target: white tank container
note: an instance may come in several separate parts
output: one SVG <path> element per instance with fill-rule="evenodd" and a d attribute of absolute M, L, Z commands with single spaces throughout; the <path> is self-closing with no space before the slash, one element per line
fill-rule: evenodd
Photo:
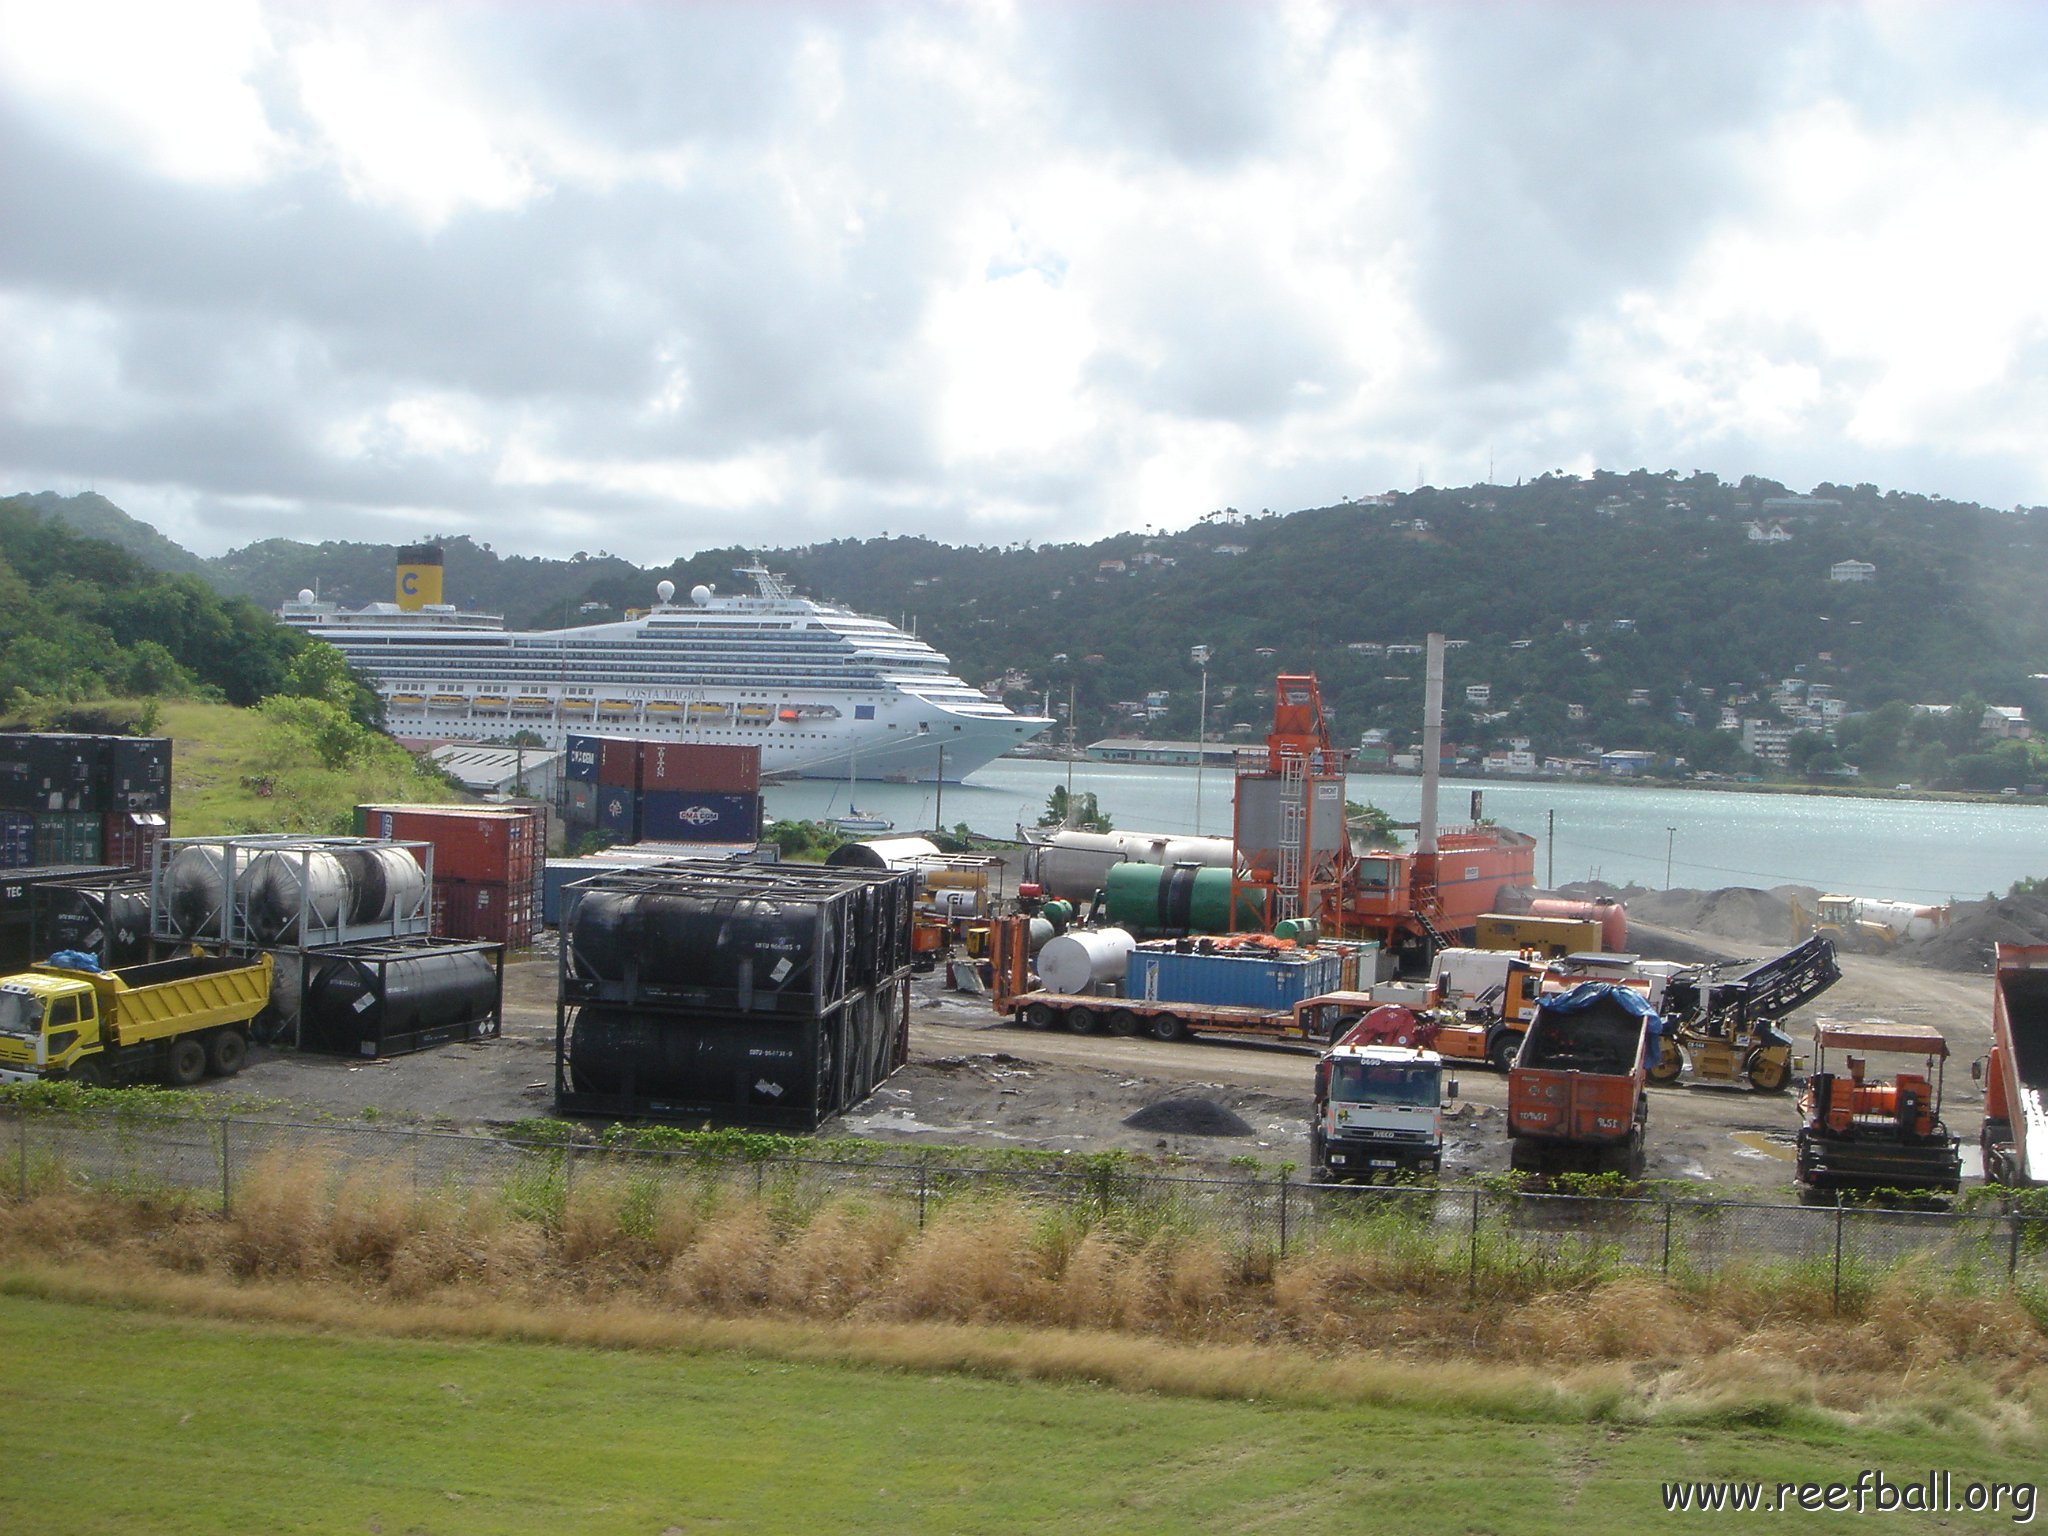
<path fill-rule="evenodd" d="M 1125 977 L 1129 955 L 1137 943 L 1131 934 L 1118 928 L 1071 931 L 1048 940 L 1036 956 L 1039 978 L 1049 992 L 1068 994 L 1088 994 L 1102 990 L 1107 984 L 1120 984 Z"/>
<path fill-rule="evenodd" d="M 1234 862 L 1234 844 L 1228 837 L 1190 837 L 1134 831 L 1093 832 L 1062 830 L 1027 853 L 1024 879 L 1038 883 L 1048 896 L 1084 903 L 1106 882 L 1108 869 L 1121 862 L 1135 862 L 1166 866 L 1188 864 L 1229 869 Z"/>

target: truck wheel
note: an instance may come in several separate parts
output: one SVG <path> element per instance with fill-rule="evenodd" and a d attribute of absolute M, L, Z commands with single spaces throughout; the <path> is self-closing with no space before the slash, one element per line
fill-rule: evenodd
<path fill-rule="evenodd" d="M 166 1073 L 171 1085 L 185 1087 L 198 1083 L 205 1074 L 207 1065 L 207 1052 L 205 1046 L 197 1036 L 188 1035 L 177 1038 L 169 1044 L 166 1054 Z"/>
<path fill-rule="evenodd" d="M 1028 1005 L 1022 1012 L 1022 1020 L 1028 1027 L 1041 1030 L 1049 1029 L 1056 1021 L 1057 1016 L 1054 1010 L 1047 1004 L 1040 1003 Z"/>
<path fill-rule="evenodd" d="M 1160 1040 L 1169 1042 L 1185 1039 L 1188 1033 L 1185 1021 L 1179 1016 L 1168 1013 L 1157 1016 L 1152 1023 L 1153 1034 Z"/>
<path fill-rule="evenodd" d="M 1522 1038 L 1517 1032 L 1503 1029 L 1487 1044 L 1488 1061 L 1498 1070 L 1504 1073 L 1510 1070 L 1518 1053 Z"/>
<path fill-rule="evenodd" d="M 1100 1026 L 1100 1018 L 1095 1010 L 1087 1008 L 1075 1008 L 1068 1011 L 1066 1017 L 1067 1025 L 1072 1032 L 1083 1035 L 1092 1034 Z"/>
<path fill-rule="evenodd" d="M 232 1076 L 239 1072 L 246 1063 L 249 1048 L 247 1038 L 239 1028 L 229 1026 L 216 1031 L 208 1043 L 208 1070 L 214 1075 L 224 1077 Z"/>
<path fill-rule="evenodd" d="M 87 1057 L 74 1064 L 67 1072 L 67 1079 L 83 1087 L 100 1088 L 110 1086 L 110 1076 L 103 1062 L 93 1057 Z"/>
<path fill-rule="evenodd" d="M 1109 1012 L 1106 1019 L 1106 1026 L 1109 1033 L 1118 1036 L 1133 1036 L 1139 1031 L 1140 1021 L 1137 1015 L 1129 1009 L 1119 1008 Z"/>

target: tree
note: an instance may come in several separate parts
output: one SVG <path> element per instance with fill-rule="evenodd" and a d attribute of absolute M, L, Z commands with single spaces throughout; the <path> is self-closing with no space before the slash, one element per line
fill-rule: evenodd
<path fill-rule="evenodd" d="M 1056 786 L 1048 797 L 1047 808 L 1038 821 L 1039 826 L 1106 832 L 1113 830 L 1110 818 L 1099 810 L 1096 795 L 1092 792 L 1076 793 L 1071 798 L 1065 786 Z"/>

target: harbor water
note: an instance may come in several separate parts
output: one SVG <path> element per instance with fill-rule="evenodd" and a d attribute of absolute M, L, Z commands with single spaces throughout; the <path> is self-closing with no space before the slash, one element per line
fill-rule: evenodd
<path fill-rule="evenodd" d="M 1483 791 L 1486 818 L 1537 838 L 1536 875 L 1546 885 L 1593 879 L 1652 888 L 1798 885 L 1930 902 L 2003 894 L 2019 879 L 2048 875 L 2048 806 L 2027 802 L 1974 803 L 1641 787 L 1591 783 L 1523 783 L 1450 779 L 1439 788 L 1439 819 L 1445 827 L 1469 821 L 1472 791 Z M 964 784 L 906 785 L 861 781 L 860 806 L 890 818 L 898 835 L 940 824 L 1003 839 L 1038 821 L 1056 787 L 1093 795 L 1118 828 L 1168 833 L 1226 835 L 1231 831 L 1231 774 L 1211 767 L 1198 776 L 1194 768 L 1007 759 L 993 761 Z M 765 788 L 767 818 L 821 820 L 845 812 L 846 783 L 804 780 Z M 1420 778 L 1354 774 L 1347 795 L 1411 824 L 1419 812 Z"/>

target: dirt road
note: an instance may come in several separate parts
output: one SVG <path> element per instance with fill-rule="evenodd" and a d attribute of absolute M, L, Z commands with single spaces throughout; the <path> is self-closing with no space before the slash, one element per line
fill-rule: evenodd
<path fill-rule="evenodd" d="M 1208 1040 L 1174 1042 L 1036 1031 L 1007 1025 L 981 999 L 947 993 L 934 975 L 915 984 L 910 1065 L 827 1131 L 908 1142 L 1164 1153 L 1217 1169 L 1241 1157 L 1305 1167 L 1314 1055 L 1306 1050 Z M 262 1097 L 280 1117 L 370 1119 L 461 1128 L 500 1126 L 551 1111 L 554 1058 L 554 961 L 545 953 L 508 967 L 506 1023 L 502 1037 L 374 1063 L 260 1050 L 244 1075 L 214 1089 Z M 1790 1096 L 1707 1089 L 1667 1089 L 1652 1095 L 1649 1143 L 1652 1175 L 1789 1191 L 1795 1111 Z M 1950 1125 L 1973 1151 L 1982 1098 L 1967 1069 L 1988 1047 L 1990 979 L 1928 970 L 1881 957 L 1846 956 L 1841 982 L 1788 1026 L 1795 1039 L 1808 1038 L 1812 1015 L 1889 1018 L 1938 1025 L 1952 1043 L 1946 1107 Z M 1470 1065 L 1459 1072 L 1460 1096 L 1447 1123 L 1446 1177 L 1507 1168 L 1504 1078 Z M 1164 1135 L 1125 1124 L 1134 1113 L 1169 1099 L 1199 1099 L 1239 1117 L 1246 1135 Z M 1675 958 L 1736 957 L 1759 951 L 1710 934 L 1637 928 L 1636 947 Z"/>

